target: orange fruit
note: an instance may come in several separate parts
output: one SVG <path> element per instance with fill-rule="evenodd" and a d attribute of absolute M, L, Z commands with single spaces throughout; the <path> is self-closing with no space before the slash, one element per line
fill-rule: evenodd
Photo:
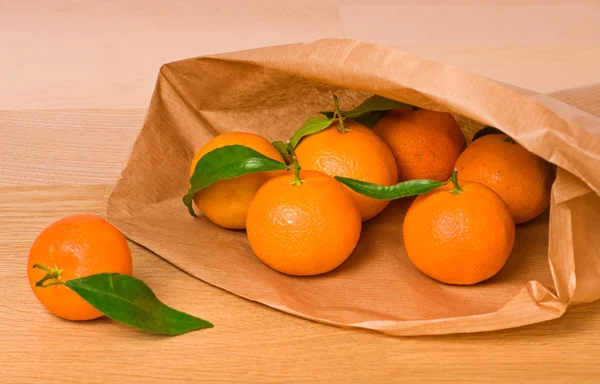
<path fill-rule="evenodd" d="M 455 194 L 453 184 L 448 184 L 416 198 L 408 209 L 403 225 L 404 244 L 407 254 L 414 265 L 424 273 L 432 278 L 447 284 L 468 285 L 483 281 L 495 275 L 505 264 L 513 248 L 515 237 L 515 225 L 507 208 L 499 196 L 483 184 L 468 181 L 459 184 L 463 191 Z"/>
<path fill-rule="evenodd" d="M 260 172 L 245 175 L 235 178 L 220 180 L 197 192 L 194 197 L 194 202 L 200 211 L 212 222 L 222 227 L 230 229 L 244 229 L 248 207 L 255 194 L 263 184 L 277 173 L 273 172 Z M 202 146 L 195 155 L 190 165 L 190 178 L 193 173 L 197 162 L 207 153 L 218 148 L 231 145 L 240 145 L 248 147 L 270 158 L 284 163 L 283 155 L 267 140 L 259 135 L 242 132 L 227 132 L 217 136 Z"/>
<path fill-rule="evenodd" d="M 61 270 L 59 281 L 65 281 L 80 278 L 99 273 L 110 272 L 128 274 L 132 274 L 132 258 L 126 239 L 119 230 L 102 218 L 87 214 L 80 214 L 63 218 L 47 226 L 37 237 L 33 243 L 28 256 L 27 269 L 28 280 L 33 291 L 40 302 L 52 313 L 62 318 L 70 320 L 89 320 L 103 316 L 101 312 L 95 309 L 75 292 L 63 285 L 54 285 L 47 287 L 36 287 L 35 283 L 42 279 L 47 274 L 42 270 L 32 266 L 37 263 L 52 270 Z M 47 280 L 51 282 L 57 280 Z"/>
<path fill-rule="evenodd" d="M 338 267 L 350 256 L 356 246 L 360 236 L 362 223 L 360 213 L 355 201 L 344 186 L 328 175 L 315 171 L 301 171 L 300 176 L 303 181 L 301 185 L 294 185 L 295 176 L 292 172 L 272 179 L 262 186 L 251 203 L 247 215 L 247 235 L 251 248 L 258 258 L 267 265 L 280 272 L 291 275 L 316 275 L 328 272 Z"/>
<path fill-rule="evenodd" d="M 479 182 L 493 189 L 504 201 L 512 215 L 516 224 L 524 223 L 533 219 L 545 211 L 549 207 L 551 187 L 554 179 L 554 171 L 551 164 L 530 152 L 504 134 L 491 134 L 475 140 L 461 155 L 456 162 L 459 180 L 470 180 Z"/>
<path fill-rule="evenodd" d="M 339 132 L 337 123 L 318 133 L 305 137 L 295 149 L 299 165 L 304 169 L 321 171 L 331 176 L 340 176 L 383 185 L 392 185 L 397 183 L 397 173 L 394 158 L 390 150 L 384 142 L 368 128 L 350 120 L 345 120 L 344 125 L 350 131 L 343 133 Z M 390 201 L 377 200 L 357 193 L 348 189 L 358 205 L 363 221 L 367 221 L 378 214 L 388 205 Z"/>
<path fill-rule="evenodd" d="M 427 110 L 398 109 L 390 111 L 374 126 L 373 131 L 383 139 L 390 148 L 395 158 L 398 171 L 398 180 L 403 181 L 417 179 L 428 179 L 442 181 L 447 181 L 452 174 L 456 160 L 466 147 L 466 141 L 463 133 L 453 116 L 449 113 Z"/>

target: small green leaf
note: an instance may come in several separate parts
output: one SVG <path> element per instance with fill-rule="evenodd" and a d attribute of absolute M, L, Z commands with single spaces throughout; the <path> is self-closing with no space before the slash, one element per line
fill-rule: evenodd
<path fill-rule="evenodd" d="M 364 114 L 352 119 L 352 120 L 369 128 L 373 128 L 385 115 L 388 111 L 373 111 Z"/>
<path fill-rule="evenodd" d="M 202 189 L 207 187 L 217 181 L 237 177 L 251 173 L 287 169 L 287 165 L 267 157 L 252 149 L 241 145 L 232 145 L 216 149 L 204 155 L 197 163 L 193 174 L 190 179 L 190 187 L 187 194 L 183 197 L 183 201 L 192 216 L 196 217 L 193 208 L 192 203 L 194 195 Z"/>
<path fill-rule="evenodd" d="M 356 121 L 360 116 L 372 114 L 371 115 L 368 121 L 373 121 L 373 119 L 380 119 L 384 114 L 384 112 L 395 109 L 404 108 L 416 108 L 411 105 L 390 99 L 377 95 L 373 95 L 355 108 L 349 111 L 342 111 L 342 116 Z M 333 111 L 323 111 L 319 112 L 327 117 L 333 117 Z"/>
<path fill-rule="evenodd" d="M 293 148 L 295 148 L 303 137 L 319 132 L 325 129 L 331 125 L 333 121 L 333 117 L 322 116 L 318 116 L 307 119 L 305 123 L 298 129 L 290 139 L 290 143 Z"/>
<path fill-rule="evenodd" d="M 141 330 L 159 334 L 176 335 L 203 328 L 213 328 L 212 324 L 206 321 L 188 314 L 175 310 L 162 303 L 145 283 L 130 275 L 114 273 L 101 273 L 77 279 L 66 281 L 65 285 L 74 291 L 94 307 L 108 317 L 116 321 L 133 326 Z"/>
<path fill-rule="evenodd" d="M 423 194 L 428 192 L 445 184 L 446 183 L 434 180 L 427 180 L 423 179 L 406 181 L 390 186 L 386 186 L 370 183 L 348 178 L 337 176 L 334 177 L 336 179 L 353 190 L 363 195 L 379 200 L 391 200 Z"/>
<path fill-rule="evenodd" d="M 477 139 L 490 134 L 505 134 L 502 131 L 494 127 L 489 126 L 485 126 L 485 127 L 478 131 L 473 137 L 472 141 L 478 140 Z"/>
<path fill-rule="evenodd" d="M 381 118 L 383 118 L 388 111 L 370 111 L 372 112 L 367 112 L 359 116 L 350 119 L 369 128 L 373 128 Z M 333 117 L 335 112 L 328 111 L 319 112 L 328 117 Z M 343 111 L 341 116 L 345 116 Z"/>
<path fill-rule="evenodd" d="M 385 111 L 402 108 L 412 108 L 412 106 L 404 103 L 393 100 L 377 95 L 373 95 L 358 106 L 352 110 L 347 112 L 343 112 L 344 117 L 352 119 L 362 115 L 366 113 L 377 111 Z"/>
<path fill-rule="evenodd" d="M 282 141 L 276 141 L 272 143 L 275 148 L 279 151 L 284 158 L 285 161 L 287 165 L 291 164 L 293 160 L 291 155 L 288 151 L 288 149 L 287 144 Z"/>

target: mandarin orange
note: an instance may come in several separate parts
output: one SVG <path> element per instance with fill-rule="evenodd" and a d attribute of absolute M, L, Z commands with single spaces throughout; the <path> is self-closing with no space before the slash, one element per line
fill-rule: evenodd
<path fill-rule="evenodd" d="M 222 227 L 230 229 L 244 229 L 248 207 L 255 194 L 262 185 L 277 173 L 273 172 L 260 172 L 243 175 L 235 178 L 220 180 L 196 193 L 194 197 L 194 202 L 200 211 L 212 222 Z M 248 147 L 264 155 L 280 162 L 284 162 L 283 156 L 269 141 L 259 135 L 243 132 L 226 132 L 217 136 L 202 146 L 196 153 L 190 165 L 190 177 L 194 172 L 196 164 L 205 154 L 218 148 L 231 145 L 240 145 Z"/>
<path fill-rule="evenodd" d="M 54 285 L 46 287 L 38 287 L 34 284 L 46 276 L 46 272 L 32 266 L 39 264 L 59 274 L 59 281 L 66 281 L 99 273 L 110 272 L 125 274 L 132 274 L 132 260 L 130 250 L 126 240 L 119 230 L 105 220 L 95 215 L 79 214 L 63 218 L 47 226 L 38 236 L 33 243 L 28 256 L 27 269 L 28 280 L 33 291 L 40 302 L 52 313 L 62 318 L 70 320 L 89 320 L 103 316 L 101 312 L 94 308 L 76 293 L 64 285 Z"/>
<path fill-rule="evenodd" d="M 408 256 L 414 265 L 425 274 L 432 278 L 447 284 L 470 285 L 486 280 L 497 274 L 505 264 L 511 254 L 515 238 L 515 225 L 505 204 L 496 193 L 484 185 L 476 182 L 467 181 L 461 183 L 459 187 L 447 184 L 415 199 L 407 211 L 403 225 L 404 244 Z"/>
<path fill-rule="evenodd" d="M 398 182 L 395 160 L 388 146 L 370 129 L 360 124 L 347 119 L 344 124 L 349 131 L 340 133 L 338 122 L 334 124 L 321 132 L 305 137 L 296 148 L 297 158 L 303 169 L 320 171 L 332 176 L 340 176 L 383 185 L 392 185 Z M 377 215 L 388 205 L 390 201 L 378 200 L 357 193 L 348 189 L 358 205 L 363 221 L 367 221 Z"/>
<path fill-rule="evenodd" d="M 457 160 L 456 164 L 459 180 L 467 180 L 476 181 L 487 186 L 496 192 L 505 202 L 516 224 L 527 222 L 542 214 L 549 206 L 551 189 L 555 174 L 551 164 L 526 149 L 504 134 L 491 134 L 477 139 L 465 150 Z"/>
<path fill-rule="evenodd" d="M 457 158 L 466 146 L 465 137 L 453 116 L 449 113 L 422 109 L 414 110 L 406 108 L 389 111 L 374 127 L 373 131 L 383 139 L 390 148 L 393 154 L 397 165 L 399 182 L 414 179 L 429 179 L 441 181 L 446 181 L 451 175 Z"/>
<path fill-rule="evenodd" d="M 346 188 L 331 177 L 319 171 L 300 171 L 301 184 L 297 185 L 293 172 L 272 179 L 261 187 L 249 207 L 246 226 L 249 243 L 256 256 L 267 265 L 276 270 L 285 274 L 302 276 L 323 274 L 336 268 L 348 258 L 358 243 L 362 225 L 360 213 L 356 203 Z"/>

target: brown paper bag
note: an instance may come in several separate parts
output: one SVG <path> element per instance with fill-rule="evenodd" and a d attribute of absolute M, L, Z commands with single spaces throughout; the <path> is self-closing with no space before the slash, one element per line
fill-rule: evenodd
<path fill-rule="evenodd" d="M 293 44 L 184 60 L 164 65 L 160 71 L 145 123 L 108 203 L 107 216 L 125 235 L 196 277 L 238 295 L 298 316 L 338 326 L 366 328 L 394 335 L 438 334 L 495 330 L 549 320 L 561 316 L 569 305 L 597 300 L 600 291 L 600 119 L 547 96 L 492 81 L 443 64 L 411 56 L 395 49 L 347 40 L 329 39 L 307 44 Z M 218 227 L 203 217 L 191 218 L 181 200 L 188 187 L 188 167 L 195 151 L 205 142 L 221 132 L 239 130 L 261 134 L 270 140 L 286 140 L 309 117 L 330 108 L 333 92 L 339 96 L 343 110 L 352 108 L 374 93 L 424 108 L 450 111 L 457 116 L 468 140 L 485 124 L 500 128 L 529 150 L 558 166 L 549 213 L 518 227 L 515 248 L 507 264 L 497 276 L 481 284 L 465 287 L 445 285 L 428 278 L 412 266 L 403 249 L 402 220 L 411 199 L 396 200 L 380 215 L 364 225 L 362 237 L 354 253 L 339 269 L 318 277 L 288 277 L 267 267 L 253 255 L 243 231 L 230 231 Z"/>

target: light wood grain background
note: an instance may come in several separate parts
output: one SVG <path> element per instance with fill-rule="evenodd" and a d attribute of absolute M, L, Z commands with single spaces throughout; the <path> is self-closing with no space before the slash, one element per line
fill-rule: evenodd
<path fill-rule="evenodd" d="M 485 76 L 543 92 L 600 83 L 600 1 L 547 1 L 405 0 L 167 1 L 0 0 L 0 277 L 4 284 L 0 292 L 0 382 L 175 382 L 482 382 L 599 383 L 600 303 L 573 308 L 559 320 L 518 329 L 481 334 L 434 337 L 393 338 L 370 332 L 340 329 L 299 319 L 242 299 L 194 279 L 138 246 L 133 245 L 135 274 L 147 282 L 166 303 L 214 322 L 217 327 L 172 338 L 150 336 L 106 320 L 78 323 L 63 321 L 46 312 L 32 295 L 26 280 L 25 263 L 30 243 L 45 226 L 64 215 L 83 212 L 100 213 L 142 122 L 161 63 L 205 54 L 328 37 L 347 37 L 401 48 L 409 52 L 460 66 Z"/>

